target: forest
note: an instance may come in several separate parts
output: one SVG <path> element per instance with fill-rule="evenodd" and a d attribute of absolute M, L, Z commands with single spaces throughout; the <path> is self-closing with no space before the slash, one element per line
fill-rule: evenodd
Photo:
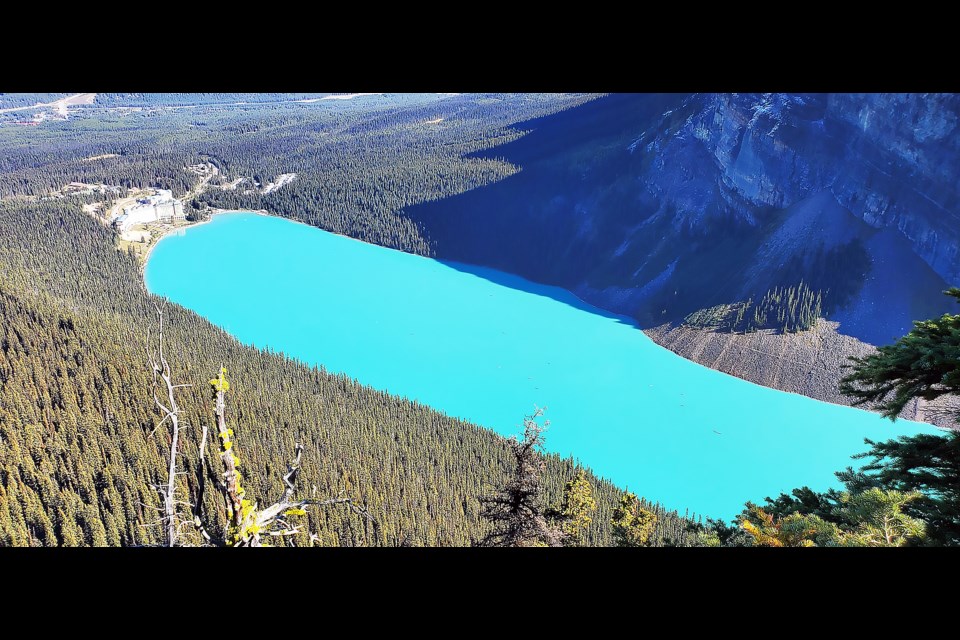
<path fill-rule="evenodd" d="M 819 290 L 815 292 L 802 281 L 798 285 L 787 287 L 775 287 L 767 291 L 760 300 L 755 303 L 752 299 L 731 305 L 720 305 L 689 314 L 684 320 L 685 325 L 700 328 L 712 328 L 724 331 L 746 333 L 767 329 L 788 333 L 811 330 L 823 313 L 823 293 Z"/>
<path fill-rule="evenodd" d="M 31 106 L 40 103 L 44 104 L 55 101 L 70 95 L 63 93 L 0 93 L 0 109 L 16 108 L 20 107 Z"/>
<path fill-rule="evenodd" d="M 80 210 L 79 200 L 24 198 L 66 180 L 166 184 L 182 191 L 192 183 L 180 169 L 199 157 L 185 152 L 130 154 L 142 161 L 129 164 L 97 160 L 91 170 L 79 157 L 109 150 L 102 139 L 93 144 L 76 138 L 65 161 L 54 160 L 54 146 L 23 147 L 4 159 L 5 198 L 0 203 L 0 327 L 0 546 L 67 545 L 151 545 L 160 543 L 155 485 L 162 480 L 168 437 L 162 429 L 151 433 L 159 419 L 151 398 L 151 374 L 146 357 L 149 332 L 156 318 L 134 256 L 116 250 L 113 231 Z M 169 304 L 167 338 L 176 380 L 195 385 L 181 393 L 184 420 L 193 429 L 210 422 L 213 408 L 203 383 L 223 365 L 232 372 L 231 418 L 253 493 L 276 497 L 283 489 L 282 475 L 298 441 L 304 444 L 301 486 L 329 495 L 349 494 L 376 515 L 377 527 L 338 510 L 310 510 L 307 530 L 319 535 L 319 544 L 341 546 L 468 545 L 483 538 L 490 526 L 480 516 L 480 499 L 505 483 L 513 464 L 508 441 L 486 429 L 442 415 L 422 405 L 366 388 L 347 378 L 242 344 L 193 313 Z M 623 491 L 586 472 L 598 509 L 582 539 L 586 545 L 612 544 L 612 520 Z M 696 533 L 692 521 L 644 500 L 643 507 L 658 515 L 650 544 L 694 544 Z M 565 484 L 577 473 L 574 461 L 546 455 L 543 477 L 544 501 L 558 504 Z M 196 457 L 196 433 L 184 441 L 183 456 Z M 306 529 L 294 543 L 309 544 Z M 185 495 L 196 489 L 183 477 Z M 210 495 L 209 510 L 221 509 Z"/>
<path fill-rule="evenodd" d="M 68 120 L 33 128 L 0 127 L 0 269 L 0 546 L 151 546 L 163 543 L 157 487 L 163 480 L 171 439 L 151 398 L 154 380 L 147 360 L 157 317 L 134 255 L 117 250 L 113 231 L 80 209 L 83 198 L 51 198 L 67 181 L 99 182 L 127 187 L 159 186 L 183 195 L 197 182 L 187 166 L 207 160 L 219 168 L 219 185 L 244 177 L 262 185 L 283 173 L 297 173 L 296 181 L 268 194 L 252 189 L 211 189 L 200 197 L 197 207 L 267 209 L 329 230 L 426 255 L 433 250 L 416 223 L 401 214 L 405 207 L 463 192 L 523 170 L 521 166 L 470 154 L 522 136 L 523 121 L 584 103 L 590 96 L 522 96 L 407 97 L 361 109 L 349 104 L 265 102 L 221 109 L 216 100 L 191 99 L 191 109 L 166 109 L 167 98 L 103 96 Z M 230 374 L 229 422 L 249 492 L 272 499 L 282 495 L 289 462 L 303 446 L 299 485 L 308 495 L 348 496 L 374 516 L 375 524 L 346 510 L 310 509 L 303 514 L 307 525 L 290 540 L 300 546 L 413 546 L 567 544 L 572 539 L 593 546 L 894 546 L 960 542 L 960 504 L 955 481 L 960 469 L 960 438 L 955 434 L 866 443 L 867 467 L 837 472 L 844 489 L 818 493 L 806 487 L 747 506 L 732 524 L 674 512 L 616 487 L 571 460 L 541 453 L 542 434 L 521 415 L 525 439 L 510 441 L 482 428 L 269 351 L 245 346 L 198 315 L 172 304 L 166 307 L 167 351 L 179 392 L 185 436 L 181 453 L 185 462 L 197 460 L 198 428 L 213 425 L 215 407 L 207 381 L 225 367 Z M 960 394 L 960 314 L 917 323 L 910 334 L 855 364 L 842 389 L 864 403 L 879 403 L 891 418 L 912 398 Z M 818 318 L 825 293 L 800 283 L 770 290 L 754 304 L 724 311 L 738 330 L 804 330 Z M 177 479 L 182 496 L 198 495 L 197 477 L 185 473 Z M 207 512 L 223 514 L 224 506 L 209 492 L 203 501 Z M 566 518 L 560 534 L 548 523 L 559 514 Z M 196 274 L 216 288 L 218 274 Z M 137 101 L 151 109 L 126 110 Z M 518 504 L 534 515 L 519 517 Z"/>
<path fill-rule="evenodd" d="M 139 188 L 154 186 L 172 190 L 175 197 L 186 193 L 197 179 L 186 167 L 208 160 L 221 172 L 213 186 L 247 178 L 259 186 L 284 173 L 296 173 L 295 181 L 266 195 L 257 189 L 210 189 L 200 197 L 195 207 L 265 210 L 351 237 L 423 255 L 431 254 L 431 245 L 418 226 L 402 214 L 405 207 L 467 191 L 515 173 L 518 167 L 496 159 L 465 158 L 468 154 L 516 139 L 522 132 L 509 125 L 580 104 L 592 97 L 580 95 L 482 95 L 444 97 L 398 94 L 362 107 L 351 101 L 254 103 L 228 108 L 191 97 L 195 107 L 146 110 L 81 108 L 69 121 L 47 123 L 41 128 L 0 127 L 0 144 L 7 153 L 0 160 L 0 197 L 42 197 L 73 181 Z M 125 102 L 125 98 L 98 96 L 98 103 Z M 157 104 L 166 98 L 149 94 Z"/>

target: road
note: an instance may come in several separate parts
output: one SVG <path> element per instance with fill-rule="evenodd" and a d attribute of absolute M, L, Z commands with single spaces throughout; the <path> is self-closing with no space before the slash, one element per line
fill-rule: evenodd
<path fill-rule="evenodd" d="M 112 208 L 108 211 L 105 218 L 108 222 L 112 220 L 126 207 L 134 205 L 139 197 L 141 197 L 147 190 L 137 190 L 134 195 L 131 195 L 116 201 Z"/>
<path fill-rule="evenodd" d="M 66 115 L 68 106 L 87 104 L 92 104 L 97 93 L 78 93 L 50 103 L 40 103 L 30 106 L 17 107 L 0 109 L 0 113 L 12 112 L 45 108 L 51 108 L 55 109 L 62 115 Z"/>
<path fill-rule="evenodd" d="M 137 199 L 143 196 L 148 190 L 136 190 L 134 194 L 118 200 L 115 203 L 106 214 L 105 218 L 108 222 L 115 217 L 126 207 L 134 205 Z M 201 178 L 195 186 L 188 192 L 179 198 L 185 205 L 203 191 L 210 180 L 219 173 L 218 168 L 210 162 L 212 170 L 209 174 Z"/>
<path fill-rule="evenodd" d="M 205 188 L 207 184 L 214 176 L 218 175 L 219 171 L 217 167 L 212 163 L 207 163 L 211 168 L 211 172 L 205 176 L 201 178 L 199 182 L 186 194 L 180 198 L 184 204 L 186 204 L 202 192 Z"/>

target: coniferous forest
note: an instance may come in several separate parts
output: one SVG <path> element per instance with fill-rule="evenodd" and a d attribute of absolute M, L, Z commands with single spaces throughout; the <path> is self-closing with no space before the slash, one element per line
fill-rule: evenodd
<path fill-rule="evenodd" d="M 0 209 L 0 312 L 3 316 L 0 363 L 0 545 L 144 545 L 158 542 L 156 483 L 160 482 L 170 438 L 161 429 L 148 436 L 159 419 L 151 398 L 151 373 L 146 363 L 148 332 L 156 320 L 133 257 L 115 250 L 111 231 L 68 203 L 48 202 L 34 204 L 4 203 Z M 196 385 L 180 395 L 185 420 L 194 431 L 214 420 L 205 382 L 224 364 L 232 377 L 231 421 L 256 494 L 275 497 L 284 489 L 281 478 L 298 440 L 306 446 L 300 485 L 329 495 L 352 495 L 377 516 L 377 531 L 344 511 L 309 511 L 310 527 L 325 545 L 467 545 L 484 534 L 478 499 L 506 480 L 511 458 L 506 441 L 494 433 L 283 357 L 244 346 L 194 313 L 168 305 L 168 349 L 177 381 Z M 608 482 L 590 477 L 599 509 L 585 540 L 593 544 L 609 544 L 611 515 L 620 492 Z M 548 501 L 560 501 L 562 485 L 576 474 L 573 462 L 548 455 L 544 483 Z M 683 543 L 686 523 L 674 514 L 662 513 L 657 541 Z M 186 438 L 184 457 L 196 457 L 194 438 Z"/>
<path fill-rule="evenodd" d="M 154 546 L 164 543 L 159 487 L 166 477 L 171 438 L 153 396 L 156 379 L 149 362 L 157 331 L 156 299 L 145 291 L 139 257 L 123 247 L 107 221 L 82 208 L 104 197 L 62 195 L 70 182 L 116 186 L 109 199 L 146 186 L 173 190 L 195 219 L 217 209 L 263 210 L 376 244 L 433 256 L 431 240 L 405 209 L 498 182 L 523 170 L 488 151 L 523 136 L 525 122 L 590 102 L 589 95 L 391 95 L 363 108 L 348 100 L 321 101 L 326 94 L 99 94 L 92 105 L 72 107 L 70 118 L 26 127 L 15 113 L 0 114 L 0 342 L 0 546 Z M 177 464 L 186 471 L 199 463 L 201 429 L 214 426 L 218 409 L 209 385 L 224 391 L 223 367 L 230 381 L 226 420 L 237 461 L 241 461 L 245 490 L 268 503 L 285 495 L 291 462 L 304 447 L 296 487 L 306 498 L 347 497 L 371 518 L 347 509 L 305 509 L 303 526 L 286 540 L 298 546 L 899 546 L 958 543 L 960 523 L 956 480 L 960 457 L 956 434 L 865 443 L 866 468 L 837 470 L 844 491 L 814 492 L 805 486 L 775 497 L 744 496 L 745 511 L 732 523 L 664 510 L 653 496 L 635 496 L 573 461 L 542 452 L 543 432 L 534 417 L 516 416 L 519 439 L 507 440 L 492 431 L 267 350 L 244 345 L 203 318 L 172 303 L 165 307 L 165 353 L 177 384 L 182 435 Z M 893 417 L 911 400 L 960 394 L 960 314 L 920 322 L 900 340 L 854 362 L 842 392 Z M 812 328 L 828 306 L 853 294 L 799 281 L 772 288 L 746 301 L 691 313 L 687 324 L 733 331 L 799 332 Z M 203 510 L 226 520 L 231 511 L 200 484 L 203 474 L 177 474 L 178 494 L 202 497 Z M 1 95 L 0 107 L 18 107 L 61 98 L 66 94 Z M 861 265 L 863 251 L 854 246 L 835 259 L 825 252 L 822 265 Z M 206 188 L 196 193 L 199 165 L 216 168 Z M 221 273 L 195 273 L 206 286 L 216 289 Z M 265 187 L 288 173 L 296 177 L 276 190 Z"/>
<path fill-rule="evenodd" d="M 156 485 L 163 481 L 170 434 L 159 428 L 146 353 L 157 320 L 135 258 L 117 249 L 113 230 L 81 211 L 79 198 L 37 200 L 31 197 L 69 181 L 165 186 L 184 193 L 196 179 L 181 168 L 214 154 L 164 146 L 159 125 L 152 142 L 132 140 L 123 118 L 113 133 L 108 125 L 95 143 L 76 134 L 66 145 L 68 160 L 57 159 L 54 145 L 23 146 L 4 159 L 0 208 L 0 462 L 0 546 L 153 545 L 161 541 Z M 467 545 L 484 537 L 490 526 L 480 518 L 480 499 L 505 483 L 513 465 L 508 442 L 491 431 L 440 414 L 424 406 L 366 388 L 349 379 L 241 344 L 197 315 L 171 304 L 166 311 L 168 353 L 177 382 L 195 385 L 179 394 L 186 434 L 182 451 L 184 461 L 196 459 L 199 426 L 213 423 L 213 407 L 205 382 L 224 364 L 232 381 L 229 415 L 251 494 L 277 498 L 284 488 L 282 478 L 297 441 L 305 445 L 299 486 L 307 493 L 351 496 L 375 516 L 376 526 L 343 510 L 308 510 L 309 525 L 294 543 L 308 545 L 308 531 L 320 536 L 316 544 L 346 546 Z M 357 135 L 362 157 L 331 150 L 330 175 L 304 179 L 302 190 L 280 191 L 271 208 L 299 202 L 321 182 L 323 196 L 359 212 L 367 229 L 402 244 L 403 227 L 381 223 L 398 204 L 424 196 L 423 182 L 437 195 L 485 180 L 485 167 L 456 159 L 463 152 L 486 143 L 481 129 L 456 131 L 447 142 L 454 151 L 433 150 L 433 144 L 403 156 L 401 143 L 382 134 Z M 587 472 L 598 509 L 583 537 L 584 544 L 610 545 L 612 513 L 622 492 Z M 228 151 L 244 135 L 221 130 L 223 145 L 215 154 L 224 168 L 256 174 L 242 158 L 270 140 L 276 153 L 287 153 L 286 142 L 265 132 Z M 688 520 L 645 502 L 658 516 L 653 544 L 693 544 Z M 564 484 L 577 474 L 573 461 L 545 455 L 544 503 L 559 504 Z M 314 224 L 328 205 L 312 199 L 310 205 L 290 208 Z M 123 156 L 85 163 L 79 158 L 115 149 L 108 141 L 115 134 Z M 297 135 L 288 115 L 258 125 Z M 220 206 L 265 206 L 257 195 L 216 205 Z M 383 117 L 386 128 L 403 128 L 403 119 L 389 111 Z M 349 122 L 317 123 L 316 130 L 360 125 Z M 196 490 L 193 476 L 182 476 L 184 496 Z M 368 175 L 369 162 L 383 168 L 383 175 Z M 515 106 L 500 117 L 505 124 L 518 113 Z M 224 509 L 208 494 L 208 510 Z M 298 164 L 285 164 L 282 169 L 307 171 Z M 216 276 L 196 274 L 216 287 Z"/>

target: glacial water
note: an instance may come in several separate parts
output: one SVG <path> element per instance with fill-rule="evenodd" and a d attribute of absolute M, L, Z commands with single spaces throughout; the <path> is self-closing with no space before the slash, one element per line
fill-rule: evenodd
<path fill-rule="evenodd" d="M 937 429 L 908 421 L 893 423 L 871 413 L 764 388 L 687 361 L 651 341 L 629 319 L 593 308 L 562 289 L 544 286 L 491 269 L 437 261 L 371 245 L 278 218 L 234 212 L 159 242 L 145 269 L 147 288 L 199 313 L 246 343 L 270 348 L 387 391 L 421 401 L 448 414 L 465 418 L 507 435 L 518 434 L 522 417 L 537 405 L 548 407 L 547 449 L 565 456 L 572 456 L 620 486 L 672 508 L 730 519 L 746 502 L 806 484 L 819 491 L 838 484 L 832 472 L 851 464 L 850 455 L 864 450 L 863 438 L 881 439 Z"/>

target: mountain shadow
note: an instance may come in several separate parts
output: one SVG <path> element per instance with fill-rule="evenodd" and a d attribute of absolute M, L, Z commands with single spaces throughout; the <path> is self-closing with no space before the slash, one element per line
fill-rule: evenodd
<path fill-rule="evenodd" d="M 520 172 L 494 184 L 445 199 L 418 205 L 404 212 L 422 228 L 437 258 L 497 268 L 540 283 L 562 287 L 593 305 L 633 317 L 643 328 L 679 321 L 700 309 L 761 298 L 772 288 L 806 286 L 823 294 L 823 314 L 839 322 L 839 331 L 874 344 L 885 344 L 909 330 L 911 321 L 951 310 L 941 291 L 960 279 L 960 200 L 955 177 L 960 169 L 960 142 L 955 134 L 960 97 L 927 95 L 616 94 L 553 115 L 515 125 L 529 134 L 478 155 L 503 158 L 521 167 Z"/>

